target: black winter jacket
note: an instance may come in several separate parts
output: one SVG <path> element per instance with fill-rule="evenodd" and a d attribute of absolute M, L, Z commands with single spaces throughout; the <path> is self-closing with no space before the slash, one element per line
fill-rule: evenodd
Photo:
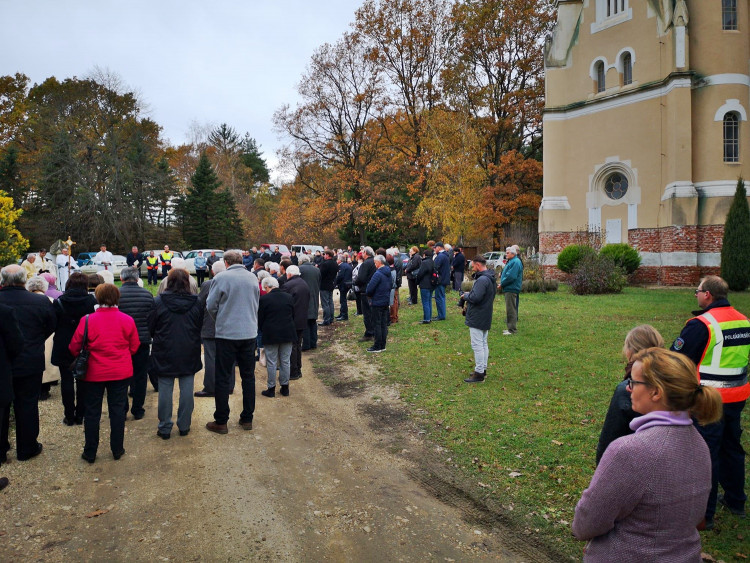
<path fill-rule="evenodd" d="M 54 332 L 56 324 L 56 315 L 52 304 L 47 296 L 29 292 L 22 286 L 11 286 L 0 289 L 0 303 L 10 307 L 14 310 L 24 339 L 24 350 L 12 361 L 12 375 L 14 379 L 41 374 L 45 371 L 45 341 Z"/>
<path fill-rule="evenodd" d="M 133 318 L 135 322 L 141 344 L 142 345 L 151 343 L 151 336 L 149 332 L 148 321 L 149 316 L 154 307 L 154 299 L 150 291 L 144 288 L 139 287 L 137 283 L 133 282 L 125 282 L 120 289 L 120 300 L 119 307 L 120 311 L 127 314 Z"/>
<path fill-rule="evenodd" d="M 616 387 L 612 397 L 610 403 L 600 435 L 597 447 L 596 457 L 597 466 L 610 443 L 619 438 L 633 433 L 629 425 L 632 420 L 640 415 L 633 411 L 631 398 L 630 394 L 627 390 L 627 383 L 624 379 Z M 625 369 L 625 378 L 630 377 L 632 366 L 629 362 Z"/>
<path fill-rule="evenodd" d="M 154 308 L 148 319 L 149 330 L 153 340 L 149 365 L 149 374 L 158 377 L 172 377 L 191 376 L 202 369 L 201 354 L 201 330 L 204 312 L 204 308 L 196 295 L 165 292 L 154 299 Z"/>
<path fill-rule="evenodd" d="M 0 318 L 2 318 L 0 325 L 0 408 L 7 408 L 13 400 L 12 376 L 12 370 L 11 366 L 12 362 L 21 352 L 24 346 L 23 337 L 13 309 L 4 305 L 0 305 Z"/>
<path fill-rule="evenodd" d="M 298 268 L 300 268 L 300 276 L 308 285 L 310 293 L 307 314 L 307 319 L 317 319 L 320 305 L 321 275 L 319 269 L 310 264 L 304 264 Z"/>
<path fill-rule="evenodd" d="M 416 279 L 417 274 L 421 266 L 422 258 L 418 253 L 414 253 L 411 257 L 408 262 L 405 269 L 406 274 L 408 279 Z"/>
<path fill-rule="evenodd" d="M 56 327 L 53 339 L 53 346 L 51 358 L 51 365 L 69 367 L 74 358 L 69 352 L 68 347 L 81 318 L 95 311 L 96 300 L 94 296 L 81 289 L 72 289 L 67 291 L 56 300 L 53 305 L 56 315 Z"/>
<path fill-rule="evenodd" d="M 377 269 L 375 265 L 373 257 L 369 257 L 360 265 L 355 283 L 360 292 L 364 293 L 372 277 Z"/>
<path fill-rule="evenodd" d="M 319 270 L 321 275 L 320 290 L 327 291 L 333 291 L 335 284 L 338 271 L 338 265 L 335 259 L 324 259 L 319 266 Z"/>
<path fill-rule="evenodd" d="M 296 339 L 296 331 L 294 321 L 294 301 L 291 294 L 283 292 L 278 289 L 273 289 L 269 293 L 260 296 L 258 314 L 258 325 L 262 336 L 263 344 L 280 344 L 292 342 Z"/>
<path fill-rule="evenodd" d="M 491 326 L 493 309 L 493 304 L 496 293 L 496 284 L 494 271 L 490 270 L 485 270 L 481 272 L 478 272 L 472 289 L 469 293 L 464 295 L 464 297 L 468 304 L 465 319 L 465 323 L 468 327 L 483 330 L 490 330 Z"/>
<path fill-rule="evenodd" d="M 299 276 L 294 276 L 288 279 L 280 290 L 291 295 L 292 295 L 294 308 L 294 322 L 296 330 L 303 330 L 307 325 L 307 320 L 308 306 L 310 299 L 310 292 L 308 284 Z"/>
<path fill-rule="evenodd" d="M 419 270 L 416 274 L 415 278 L 420 289 L 425 289 L 434 290 L 431 279 L 434 269 L 434 265 L 432 257 L 427 257 L 422 259 Z"/>

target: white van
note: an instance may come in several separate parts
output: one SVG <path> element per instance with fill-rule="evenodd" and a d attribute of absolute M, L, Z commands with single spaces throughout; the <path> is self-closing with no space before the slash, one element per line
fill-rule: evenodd
<path fill-rule="evenodd" d="M 317 245 L 305 244 L 300 245 L 292 245 L 291 249 L 297 253 L 298 255 L 304 252 L 313 254 L 317 251 L 324 252 L 323 246 Z"/>

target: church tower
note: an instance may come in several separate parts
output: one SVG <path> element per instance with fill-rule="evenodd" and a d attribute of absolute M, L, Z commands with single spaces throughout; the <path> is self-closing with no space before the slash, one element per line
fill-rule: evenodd
<path fill-rule="evenodd" d="M 580 241 L 583 233 L 601 236 L 602 243 L 626 242 L 640 251 L 643 263 L 637 274 L 640 282 L 671 284 L 695 284 L 701 275 L 718 273 L 724 222 L 740 176 L 749 177 L 750 149 L 747 118 L 750 107 L 750 20 L 748 0 L 556 0 L 557 23 L 545 46 L 546 104 L 544 115 L 544 189 L 539 218 L 540 249 L 550 270 L 563 247 Z"/>

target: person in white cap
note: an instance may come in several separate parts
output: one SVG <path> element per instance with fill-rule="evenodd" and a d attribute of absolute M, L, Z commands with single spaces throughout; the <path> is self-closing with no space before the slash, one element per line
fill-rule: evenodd
<path fill-rule="evenodd" d="M 503 269 L 499 286 L 505 295 L 506 313 L 506 321 L 507 329 L 503 331 L 503 335 L 514 335 L 517 331 L 518 310 L 519 298 L 523 277 L 523 265 L 520 259 L 517 255 L 517 251 L 515 246 L 506 247 L 506 257 L 508 261 Z"/>

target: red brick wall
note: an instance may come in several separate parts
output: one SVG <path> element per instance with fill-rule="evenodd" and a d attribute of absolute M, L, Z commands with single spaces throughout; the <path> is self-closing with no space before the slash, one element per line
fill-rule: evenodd
<path fill-rule="evenodd" d="M 721 252 L 724 225 L 705 225 L 703 226 L 674 226 L 657 229 L 633 229 L 628 231 L 628 243 L 643 252 L 667 253 L 672 252 Z M 664 267 L 642 266 L 632 275 L 631 282 L 639 284 L 685 285 L 697 284 L 702 276 L 713 274 L 718 275 L 720 268 L 716 267 L 701 268 L 696 265 L 679 267 L 675 266 Z M 547 254 L 557 254 L 568 245 L 582 242 L 582 234 L 577 232 L 550 232 L 540 234 L 540 252 Z M 544 266 L 545 276 L 563 281 L 568 276 L 553 266 Z"/>

